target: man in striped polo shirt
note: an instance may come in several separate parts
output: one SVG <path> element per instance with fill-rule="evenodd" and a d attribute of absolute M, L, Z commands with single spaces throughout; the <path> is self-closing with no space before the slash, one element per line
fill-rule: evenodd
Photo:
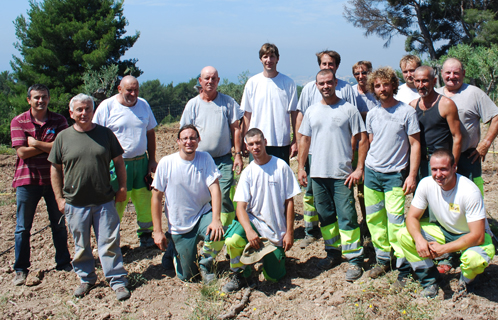
<path fill-rule="evenodd" d="M 48 107 L 50 96 L 48 88 L 40 84 L 35 84 L 28 89 L 27 102 L 31 105 L 30 109 L 14 118 L 11 123 L 11 134 L 12 146 L 16 149 L 17 157 L 12 187 L 16 188 L 17 210 L 16 216 L 17 220 L 15 234 L 15 258 L 14 269 L 16 273 L 14 281 L 15 285 L 24 285 L 30 265 L 30 231 L 38 202 L 43 196 L 46 204 L 52 230 L 52 234 L 55 250 L 56 269 L 68 271 L 72 270 L 70 255 L 67 246 L 67 232 L 65 223 L 54 196 L 50 180 L 50 163 L 46 160 L 52 147 L 53 142 L 59 132 L 67 128 L 67 121 L 62 115 L 49 111 Z"/>

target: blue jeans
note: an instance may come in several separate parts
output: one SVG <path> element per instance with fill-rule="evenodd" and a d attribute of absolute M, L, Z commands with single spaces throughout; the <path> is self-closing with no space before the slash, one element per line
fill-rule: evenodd
<path fill-rule="evenodd" d="M 73 261 L 74 270 L 80 278 L 82 283 L 96 284 L 97 276 L 95 272 L 95 263 L 92 251 L 91 240 L 91 228 L 93 227 L 97 243 L 99 256 L 105 278 L 109 280 L 111 288 L 114 290 L 127 285 L 127 272 L 124 268 L 123 263 L 123 259 L 120 247 L 120 225 L 119 216 L 115 207 L 114 200 L 98 206 L 84 207 L 77 207 L 66 203 L 65 212 L 67 221 L 75 242 L 75 255 Z"/>
<path fill-rule="evenodd" d="M 36 185 L 25 185 L 16 188 L 17 211 L 16 215 L 17 217 L 15 235 L 15 257 L 14 270 L 27 272 L 30 265 L 30 233 L 37 205 L 42 196 L 45 199 L 51 227 L 55 253 L 56 269 L 62 269 L 69 264 L 71 259 L 67 246 L 67 231 L 64 218 L 58 207 L 51 185 L 46 185 L 42 186 Z"/>

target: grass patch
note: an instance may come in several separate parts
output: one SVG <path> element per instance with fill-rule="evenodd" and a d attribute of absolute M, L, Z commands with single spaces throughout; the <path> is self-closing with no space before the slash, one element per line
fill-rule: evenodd
<path fill-rule="evenodd" d="M 215 284 L 207 285 L 202 284 L 200 288 L 197 293 L 193 294 L 185 304 L 190 307 L 192 311 L 188 318 L 192 320 L 212 320 L 217 319 L 218 315 L 223 312 L 224 308 L 223 307 L 224 301 L 226 298 L 226 294 L 221 291 L 217 280 L 213 283 Z"/>
<path fill-rule="evenodd" d="M 0 144 L 0 155 L 16 155 L 16 150 L 10 146 L 8 145 Z"/>
<path fill-rule="evenodd" d="M 356 286 L 349 291 L 346 300 L 345 308 L 343 310 L 343 316 L 347 319 L 432 319 L 438 316 L 438 313 L 441 308 L 441 302 L 438 298 L 432 299 L 426 299 L 419 296 L 422 289 L 419 283 L 411 279 L 407 281 L 406 286 L 399 292 L 392 290 L 391 286 L 396 280 L 397 272 L 391 272 L 386 275 L 375 280 L 360 281 Z"/>

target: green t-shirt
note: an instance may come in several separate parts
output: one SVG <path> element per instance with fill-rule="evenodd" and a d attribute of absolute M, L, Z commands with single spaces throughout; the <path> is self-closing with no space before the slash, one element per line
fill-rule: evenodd
<path fill-rule="evenodd" d="M 76 206 L 95 206 L 103 204 L 113 200 L 115 193 L 112 188 L 110 182 L 110 177 L 109 166 L 112 159 L 124 153 L 114 133 L 108 128 L 97 125 L 94 129 L 86 132 L 81 132 L 77 131 L 72 127 L 62 131 L 57 137 L 48 158 L 51 163 L 63 165 L 64 179 L 63 193 L 67 203 Z"/>

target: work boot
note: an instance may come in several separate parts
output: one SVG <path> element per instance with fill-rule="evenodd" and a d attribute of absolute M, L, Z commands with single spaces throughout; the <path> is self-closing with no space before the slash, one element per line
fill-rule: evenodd
<path fill-rule="evenodd" d="M 383 275 L 389 270 L 390 266 L 388 265 L 379 265 L 381 264 L 377 265 L 373 268 L 366 272 L 366 276 L 372 279 L 375 279 Z"/>
<path fill-rule="evenodd" d="M 332 267 L 340 262 L 340 256 L 337 256 L 330 253 L 331 250 L 327 251 L 327 256 L 319 261 L 318 260 L 317 267 L 320 269 L 324 270 L 328 270 L 332 268 Z"/>
<path fill-rule="evenodd" d="M 28 273 L 27 271 L 16 271 L 15 273 L 15 277 L 13 281 L 14 285 L 16 286 L 20 286 L 25 284 Z"/>
<path fill-rule="evenodd" d="M 222 291 L 226 293 L 228 293 L 240 290 L 242 288 L 250 285 L 250 279 L 248 278 L 243 277 L 242 272 L 237 272 L 239 273 L 232 273 L 230 281 L 223 286 Z"/>
<path fill-rule="evenodd" d="M 302 249 L 304 249 L 312 243 L 316 241 L 318 239 L 311 235 L 306 235 L 305 238 L 300 241 L 299 246 Z"/>
<path fill-rule="evenodd" d="M 213 273 L 206 271 L 202 266 L 198 269 L 200 269 L 200 272 L 202 280 L 205 285 L 210 285 L 216 278 L 216 277 L 215 273 Z"/>
<path fill-rule="evenodd" d="M 85 283 L 81 283 L 74 292 L 74 296 L 78 298 L 80 298 L 86 295 L 89 291 L 95 287 L 95 284 Z"/>
<path fill-rule="evenodd" d="M 363 271 L 361 267 L 357 265 L 351 265 L 350 263 L 350 266 L 347 271 L 345 277 L 346 281 L 352 282 L 358 279 L 362 276 Z"/>
<path fill-rule="evenodd" d="M 156 246 L 152 237 L 152 233 L 148 232 L 143 232 L 139 237 L 140 243 L 140 247 L 146 248 L 150 248 Z"/>
<path fill-rule="evenodd" d="M 432 284 L 423 289 L 421 293 L 421 296 L 427 298 L 435 298 L 438 294 L 439 287 L 436 283 Z"/>
<path fill-rule="evenodd" d="M 126 300 L 126 299 L 130 298 L 131 295 L 129 291 L 126 287 L 122 286 L 124 287 L 120 287 L 115 290 L 117 300 L 120 301 Z"/>

